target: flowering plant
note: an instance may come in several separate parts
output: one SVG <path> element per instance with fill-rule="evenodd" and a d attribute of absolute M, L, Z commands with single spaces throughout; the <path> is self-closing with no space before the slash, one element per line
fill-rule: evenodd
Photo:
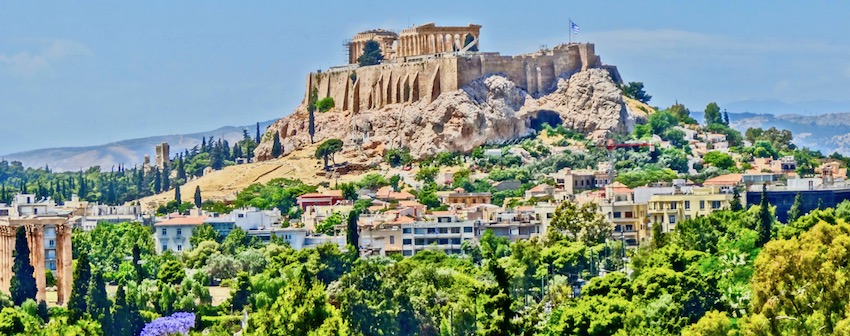
<path fill-rule="evenodd" d="M 187 335 L 190 330 L 195 326 L 195 314 L 186 312 L 178 312 L 166 317 L 160 317 L 145 325 L 140 335 L 143 336 L 165 336 L 178 334 L 183 335 Z"/>

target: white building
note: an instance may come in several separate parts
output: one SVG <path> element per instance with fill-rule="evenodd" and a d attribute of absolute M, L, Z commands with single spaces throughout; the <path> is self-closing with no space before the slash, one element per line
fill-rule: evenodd
<path fill-rule="evenodd" d="M 162 253 L 165 251 L 171 251 L 176 253 L 180 253 L 191 250 L 193 248 L 190 242 L 190 238 L 193 230 L 204 223 L 206 216 L 190 217 L 181 217 L 167 219 L 154 224 L 155 233 L 154 234 L 155 246 L 157 253 Z"/>
<path fill-rule="evenodd" d="M 8 205 L 0 203 L 0 218 L 14 219 L 19 218 L 47 216 L 67 216 L 71 213 L 57 208 L 55 203 L 51 198 L 37 199 L 36 195 L 28 194 L 18 194 L 13 199 L 12 204 Z M 56 271 L 56 230 L 55 225 L 46 225 L 44 228 L 44 245 L 45 267 L 52 271 Z"/>

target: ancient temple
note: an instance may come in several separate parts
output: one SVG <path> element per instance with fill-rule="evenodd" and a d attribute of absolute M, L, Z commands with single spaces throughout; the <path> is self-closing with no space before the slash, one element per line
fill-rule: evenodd
<path fill-rule="evenodd" d="M 428 55 L 460 51 L 468 46 L 477 46 L 481 26 L 474 24 L 454 27 L 448 26 L 437 26 L 433 22 L 402 30 L 400 35 L 388 30 L 378 29 L 370 30 L 359 33 L 349 42 L 349 63 L 354 64 L 363 53 L 366 42 L 371 40 L 379 43 L 384 60 L 392 60 L 403 59 L 414 56 Z"/>
<path fill-rule="evenodd" d="M 0 203 L 0 290 L 6 293 L 10 293 L 11 280 L 13 276 L 13 270 L 16 233 L 19 227 L 25 227 L 30 253 L 30 261 L 33 267 L 37 290 L 36 301 L 46 300 L 46 270 L 54 267 L 57 284 L 57 302 L 62 305 L 69 297 L 72 284 L 72 249 L 71 244 L 72 226 L 69 220 L 71 213 L 63 213 L 55 209 L 51 199 L 38 200 L 32 195 L 17 195 L 14 202 L 8 206 Z"/>

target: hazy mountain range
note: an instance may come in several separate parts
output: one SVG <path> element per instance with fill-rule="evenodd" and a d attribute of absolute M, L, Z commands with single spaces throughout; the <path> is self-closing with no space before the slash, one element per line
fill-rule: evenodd
<path fill-rule="evenodd" d="M 834 152 L 838 152 L 844 155 L 850 155 L 850 113 L 831 113 L 814 115 L 782 114 L 733 113 L 729 112 L 730 126 L 743 133 L 749 128 L 758 127 L 766 129 L 772 127 L 790 130 L 793 135 L 793 142 L 798 146 L 818 150 L 828 155 Z M 703 112 L 691 112 L 694 118 L 701 121 Z"/>
<path fill-rule="evenodd" d="M 841 101 L 819 100 L 791 103 L 775 100 L 744 100 L 724 104 L 721 106 L 729 111 L 745 113 L 767 114 L 780 115 L 788 114 L 803 115 L 807 116 L 834 113 L 850 113 L 850 101 Z"/>
<path fill-rule="evenodd" d="M 95 166 L 100 166 L 102 170 L 109 170 L 123 164 L 127 167 L 143 164 L 144 155 L 150 155 L 153 162 L 155 146 L 163 142 L 169 143 L 172 157 L 177 153 L 201 144 L 203 138 L 212 136 L 216 139 L 223 138 L 232 144 L 243 138 L 243 129 L 246 129 L 251 137 L 255 136 L 256 124 L 244 126 L 228 126 L 209 131 L 190 134 L 157 136 L 119 141 L 102 145 L 81 147 L 48 148 L 3 155 L 2 159 L 10 161 L 19 161 L 28 167 L 42 167 L 46 165 L 56 171 L 75 171 Z M 259 123 L 262 133 L 274 120 Z"/>

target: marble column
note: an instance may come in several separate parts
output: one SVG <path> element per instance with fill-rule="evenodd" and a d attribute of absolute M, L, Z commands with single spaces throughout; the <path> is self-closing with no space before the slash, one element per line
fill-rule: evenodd
<path fill-rule="evenodd" d="M 30 252 L 30 263 L 34 269 L 34 276 L 36 283 L 37 290 L 36 301 L 46 301 L 46 284 L 45 271 L 46 267 L 45 263 L 44 246 L 44 224 L 32 224 L 26 226 L 28 235 L 28 240 Z"/>
<path fill-rule="evenodd" d="M 10 292 L 11 279 L 13 274 L 12 267 L 12 258 L 15 230 L 16 228 L 7 224 L 0 226 L 0 289 L 5 293 L 9 294 Z"/>
<path fill-rule="evenodd" d="M 64 304 L 70 295 L 73 277 L 72 255 L 71 236 L 72 234 L 71 227 L 68 223 L 56 224 L 56 243 L 57 285 L 57 298 L 59 305 Z"/>

